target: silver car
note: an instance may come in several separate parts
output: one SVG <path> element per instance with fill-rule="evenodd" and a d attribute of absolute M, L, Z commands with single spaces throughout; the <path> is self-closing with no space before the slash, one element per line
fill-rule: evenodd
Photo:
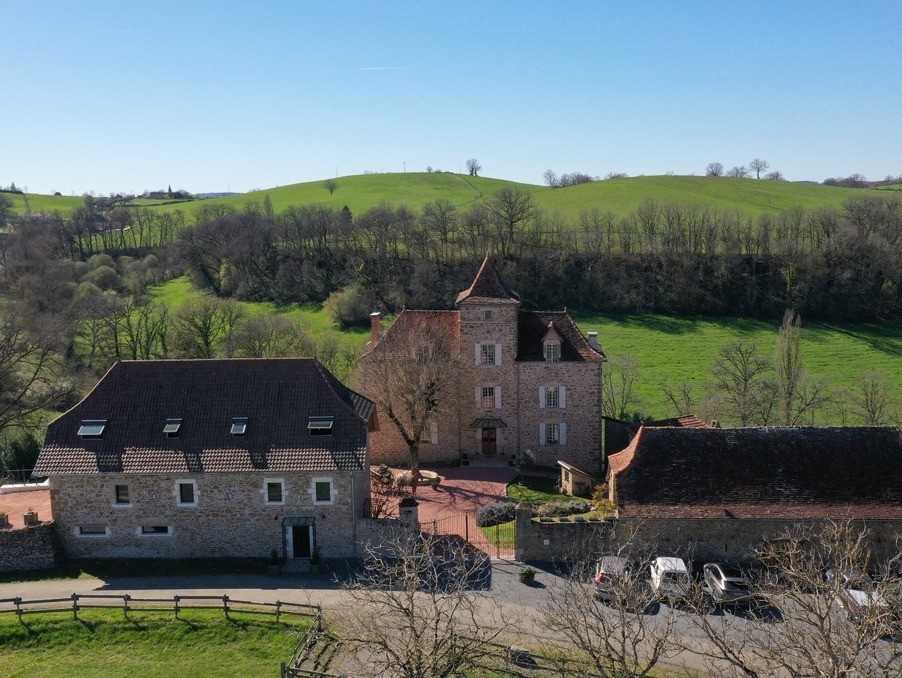
<path fill-rule="evenodd" d="M 705 591 L 711 595 L 713 599 L 719 603 L 726 604 L 748 602 L 752 597 L 747 579 L 742 571 L 734 565 L 723 563 L 706 563 L 703 568 L 703 586 Z"/>
<path fill-rule="evenodd" d="M 613 601 L 630 589 L 630 580 L 638 575 L 637 566 L 632 560 L 618 556 L 605 556 L 597 560 L 594 581 L 594 595 L 596 599 L 606 601 Z"/>

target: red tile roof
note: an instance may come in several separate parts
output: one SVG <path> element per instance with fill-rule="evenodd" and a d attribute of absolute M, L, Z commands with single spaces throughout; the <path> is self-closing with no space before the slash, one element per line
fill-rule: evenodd
<path fill-rule="evenodd" d="M 650 422 L 648 422 L 644 425 L 651 427 L 670 427 L 693 428 L 709 428 L 710 426 L 707 422 L 695 415 L 685 415 L 677 417 Z"/>
<path fill-rule="evenodd" d="M 502 281 L 495 267 L 495 258 L 486 256 L 471 286 L 459 294 L 456 300 L 457 305 L 465 301 L 501 303 L 514 303 L 519 304 L 519 297 L 508 289 Z"/>
<path fill-rule="evenodd" d="M 897 428 L 885 427 L 835 428 L 748 428 L 736 429 L 643 427 L 627 449 L 609 457 L 610 472 L 615 476 L 618 512 L 621 517 L 752 518 L 777 519 L 851 518 L 902 519 L 902 436 Z"/>
<path fill-rule="evenodd" d="M 342 385 L 315 359 L 251 359 L 247 360 L 195 360 L 127 361 L 116 363 L 81 402 L 50 424 L 35 472 L 40 475 L 115 473 L 182 473 L 240 471 L 323 471 L 367 468 L 367 423 L 374 403 Z M 309 436 L 307 425 L 309 416 L 334 416 L 333 436 Z M 108 423 L 101 439 L 82 439 L 76 434 L 83 419 L 104 419 Z M 248 417 L 248 428 L 245 436 L 233 436 L 230 432 L 233 417 Z M 162 432 L 167 419 L 182 418 L 178 437 L 168 437 Z"/>

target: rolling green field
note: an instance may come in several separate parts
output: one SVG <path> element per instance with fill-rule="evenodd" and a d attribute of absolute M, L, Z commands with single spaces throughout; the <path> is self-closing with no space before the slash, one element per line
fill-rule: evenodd
<path fill-rule="evenodd" d="M 700 397 L 710 379 L 716 353 L 721 347 L 735 340 L 755 342 L 761 354 L 771 357 L 775 350 L 778 321 L 735 318 L 677 317 L 650 314 L 627 316 L 607 314 L 589 314 L 571 311 L 582 331 L 598 331 L 600 343 L 609 357 L 631 356 L 639 362 L 640 371 L 635 394 L 641 399 L 637 408 L 660 419 L 674 415 L 663 392 L 663 386 L 675 387 L 685 381 L 693 386 Z M 893 385 L 895 402 L 902 402 L 902 321 L 878 323 L 806 323 L 803 318 L 802 351 L 803 366 L 811 377 L 826 381 L 833 389 L 842 388 L 852 392 L 861 374 L 870 369 L 880 370 Z M 297 319 L 315 340 L 332 334 L 344 345 L 361 351 L 370 334 L 364 327 L 342 332 L 336 327 L 321 306 L 279 307 L 272 303 L 242 303 L 248 313 L 276 312 Z M 152 295 L 174 308 L 200 293 L 194 290 L 186 278 L 179 278 L 153 288 Z"/>
<path fill-rule="evenodd" d="M 722 210 L 739 210 L 756 216 L 764 212 L 775 213 L 790 207 L 838 206 L 851 196 L 874 195 L 886 197 L 889 191 L 855 189 L 798 183 L 743 179 L 684 176 L 651 176 L 602 181 L 559 189 L 489 178 L 446 173 L 388 173 L 339 177 L 337 190 L 331 196 L 320 180 L 267 189 L 228 197 L 160 205 L 158 201 L 135 201 L 156 210 L 169 211 L 180 210 L 189 217 L 202 205 L 228 205 L 239 209 L 250 203 L 262 204 L 267 195 L 277 213 L 293 205 L 323 204 L 340 210 L 346 204 L 354 215 L 383 203 L 396 206 L 404 204 L 416 211 L 428 202 L 443 198 L 462 208 L 485 200 L 502 188 L 509 186 L 533 193 L 536 205 L 550 212 L 558 212 L 573 223 L 583 211 L 595 208 L 621 215 L 631 212 L 648 197 L 663 203 L 703 204 Z M 81 197 L 47 196 L 28 194 L 31 212 L 68 212 L 83 203 Z M 17 213 L 24 214 L 24 198 L 19 195 L 9 194 L 13 199 Z"/>
<path fill-rule="evenodd" d="M 71 612 L 43 613 L 24 617 L 26 626 L 19 623 L 14 613 L 0 616 L 0 674 L 6 677 L 25 676 L 67 677 L 72 676 L 139 676 L 167 678 L 174 676 L 245 676 L 278 675 L 280 662 L 289 659 L 307 620 L 296 621 L 293 616 L 278 624 L 273 618 L 232 613 L 233 622 L 225 620 L 222 611 L 198 610 L 183 611 L 181 620 L 174 620 L 172 612 L 133 612 L 126 621 L 121 610 L 94 609 L 79 612 L 80 621 L 73 620 Z"/>

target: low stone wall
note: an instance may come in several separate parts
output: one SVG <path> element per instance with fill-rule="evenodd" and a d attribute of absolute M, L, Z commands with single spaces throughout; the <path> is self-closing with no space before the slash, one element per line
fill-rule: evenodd
<path fill-rule="evenodd" d="M 5 530 L 0 530 L 0 571 L 6 572 L 56 568 L 58 560 L 59 546 L 56 531 L 56 526 L 52 521 L 21 529 Z"/>
<path fill-rule="evenodd" d="M 528 510 L 518 509 L 516 531 L 516 558 L 523 561 L 571 561 L 585 557 L 595 557 L 610 551 L 613 543 L 628 543 L 652 545 L 663 555 L 674 555 L 701 562 L 724 560 L 737 561 L 752 558 L 765 541 L 778 538 L 794 527 L 804 525 L 806 521 L 738 519 L 613 519 L 597 522 L 553 523 L 534 520 Z M 868 520 L 856 522 L 868 531 L 871 551 L 876 559 L 882 560 L 896 555 L 896 540 L 902 537 L 902 520 Z"/>

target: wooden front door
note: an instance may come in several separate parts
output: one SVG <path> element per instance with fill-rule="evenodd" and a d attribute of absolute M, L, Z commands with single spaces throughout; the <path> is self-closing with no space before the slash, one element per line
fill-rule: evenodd
<path fill-rule="evenodd" d="M 303 526 L 292 526 L 292 558 L 311 558 L 311 535 L 312 527 L 305 525 Z"/>
<path fill-rule="evenodd" d="M 482 453 L 486 456 L 495 456 L 497 449 L 497 429 L 493 428 L 482 428 Z"/>

